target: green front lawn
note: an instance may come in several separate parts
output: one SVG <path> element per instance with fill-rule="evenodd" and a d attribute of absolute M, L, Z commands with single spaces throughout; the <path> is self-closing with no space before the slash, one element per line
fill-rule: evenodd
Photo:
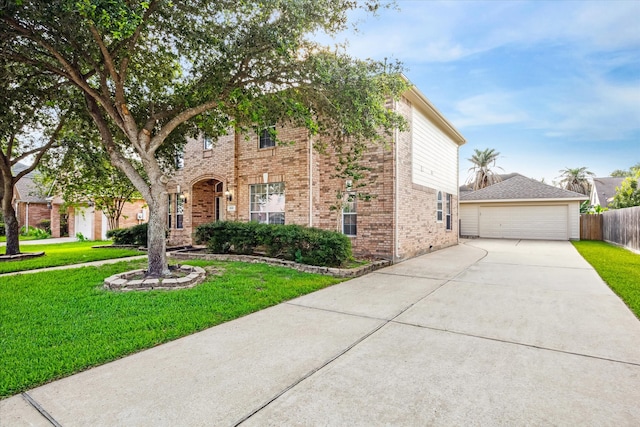
<path fill-rule="evenodd" d="M 630 308 L 639 319 L 640 317 L 640 254 L 636 254 L 623 248 L 600 241 L 584 241 L 574 241 L 573 244 L 581 255 L 591 264 L 600 276 L 612 289 Z"/>
<path fill-rule="evenodd" d="M 211 266 L 219 270 L 219 275 L 210 275 L 205 283 L 191 289 L 170 291 L 126 292 L 109 292 L 101 288 L 104 278 L 117 273 L 145 267 L 145 262 L 131 261 L 97 267 L 88 267 L 5 277 L 0 278 L 0 346 L 0 364 L 3 373 L 0 377 L 0 397 L 6 397 L 65 376 L 245 315 L 339 282 L 336 278 L 310 274 L 268 265 L 194 260 L 187 263 L 204 267 Z"/>
<path fill-rule="evenodd" d="M 0 262 L 0 274 L 4 273 L 36 269 L 41 268 L 75 264 L 87 262 L 141 255 L 146 253 L 130 249 L 102 248 L 93 249 L 92 246 L 99 245 L 107 245 L 113 243 L 110 241 L 81 241 L 74 242 L 54 244 L 40 244 L 36 245 L 20 244 L 20 251 L 24 253 L 31 252 L 46 252 L 44 256 L 21 261 L 8 261 Z M 0 246 L 0 254 L 5 254 L 6 248 Z"/>

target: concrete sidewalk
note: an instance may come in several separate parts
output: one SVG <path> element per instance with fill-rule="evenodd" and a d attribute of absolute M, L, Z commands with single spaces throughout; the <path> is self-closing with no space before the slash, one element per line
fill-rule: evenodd
<path fill-rule="evenodd" d="M 0 401 L 0 426 L 207 426 L 322 425 L 339 426 L 404 425 L 408 426 L 495 425 L 587 425 L 636 426 L 640 424 L 640 322 L 567 242 L 473 240 L 461 245 L 416 258 L 111 363 Z"/>
<path fill-rule="evenodd" d="M 33 240 L 21 240 L 19 245 L 39 245 L 50 244 L 65 243 L 79 241 L 74 237 L 64 237 L 60 238 L 52 238 Z M 0 247 L 6 246 L 6 242 L 0 242 Z"/>

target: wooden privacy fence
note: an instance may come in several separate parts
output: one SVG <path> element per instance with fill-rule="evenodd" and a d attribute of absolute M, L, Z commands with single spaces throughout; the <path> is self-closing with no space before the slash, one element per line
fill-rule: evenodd
<path fill-rule="evenodd" d="M 580 219 L 580 240 L 603 240 L 603 234 L 602 236 L 603 226 L 603 215 L 592 214 L 581 214 Z"/>
<path fill-rule="evenodd" d="M 640 206 L 628 208 L 610 210 L 598 215 L 591 215 L 583 214 L 580 218 L 580 238 L 586 240 L 602 240 L 623 246 L 634 251 L 640 251 Z"/>

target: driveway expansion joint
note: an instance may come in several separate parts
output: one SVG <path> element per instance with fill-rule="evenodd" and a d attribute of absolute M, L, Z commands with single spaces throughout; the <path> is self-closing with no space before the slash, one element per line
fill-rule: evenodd
<path fill-rule="evenodd" d="M 413 323 L 392 320 L 388 323 L 414 327 L 422 329 L 426 329 L 474 338 L 510 344 L 517 346 L 532 348 L 547 351 L 571 355 L 610 362 L 640 367 L 640 363 L 621 360 L 582 353 L 580 353 L 564 350 L 519 342 L 469 333 L 447 329 L 421 325 Z"/>
<path fill-rule="evenodd" d="M 61 427 L 63 426 L 59 423 L 36 401 L 26 392 L 24 392 L 20 395 L 22 395 L 23 399 L 37 411 L 55 427 Z"/>

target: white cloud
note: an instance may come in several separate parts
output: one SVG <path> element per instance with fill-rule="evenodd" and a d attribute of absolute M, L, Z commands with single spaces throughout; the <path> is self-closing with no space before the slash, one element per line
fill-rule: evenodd
<path fill-rule="evenodd" d="M 495 92 L 493 93 L 486 93 L 467 98 L 460 101 L 455 104 L 455 113 L 451 115 L 451 120 L 454 125 L 461 128 L 476 126 L 487 126 L 499 124 L 504 124 L 524 122 L 528 120 L 528 115 L 524 112 L 519 110 L 514 96 L 506 93 Z"/>

